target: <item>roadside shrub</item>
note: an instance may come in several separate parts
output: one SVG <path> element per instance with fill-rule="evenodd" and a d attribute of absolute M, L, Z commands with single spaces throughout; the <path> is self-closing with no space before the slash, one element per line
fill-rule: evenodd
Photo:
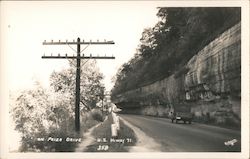
<path fill-rule="evenodd" d="M 99 109 L 96 109 L 92 110 L 91 114 L 94 120 L 99 121 L 101 121 L 101 123 L 104 119 L 102 113 Z"/>
<path fill-rule="evenodd" d="M 18 151 L 23 152 L 73 152 L 78 143 L 76 142 L 66 142 L 67 137 L 72 138 L 82 138 L 82 134 L 88 129 L 103 120 L 100 110 L 96 110 L 85 113 L 81 112 L 81 132 L 79 133 L 75 132 L 74 117 L 74 108 L 70 98 L 66 98 L 64 94 L 52 92 L 52 93 L 38 85 L 37 88 L 29 90 L 25 90 L 16 95 L 16 97 L 13 97 L 11 105 L 11 113 L 12 119 L 15 124 L 15 130 L 21 133 L 21 144 Z M 58 139 L 60 141 L 54 141 Z"/>

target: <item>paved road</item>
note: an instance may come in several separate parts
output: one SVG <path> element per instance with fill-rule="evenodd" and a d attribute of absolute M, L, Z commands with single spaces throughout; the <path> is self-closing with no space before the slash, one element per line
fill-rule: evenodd
<path fill-rule="evenodd" d="M 241 150 L 241 135 L 240 131 L 222 128 L 195 123 L 189 124 L 185 124 L 179 123 L 177 124 L 173 123 L 168 119 L 152 117 L 136 115 L 129 115 L 121 114 L 120 116 L 128 122 L 142 130 L 148 136 L 154 139 L 158 143 L 162 145 L 160 151 L 167 152 L 171 151 L 188 152 L 218 152 L 233 151 L 233 152 Z M 229 141 L 235 139 L 238 141 L 232 146 L 226 146 L 224 142 Z"/>

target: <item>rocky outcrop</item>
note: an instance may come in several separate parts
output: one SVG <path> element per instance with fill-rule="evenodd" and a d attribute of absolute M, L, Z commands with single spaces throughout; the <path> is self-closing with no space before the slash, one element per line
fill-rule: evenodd
<path fill-rule="evenodd" d="M 191 58 L 183 68 L 172 75 L 164 79 L 143 87 L 125 92 L 115 97 L 113 101 L 124 110 L 131 111 L 134 113 L 138 113 L 150 115 L 167 116 L 169 111 L 172 107 L 181 103 L 187 103 L 191 105 L 191 109 L 197 120 L 212 121 L 218 123 L 226 123 L 239 125 L 241 116 L 240 108 L 241 92 L 241 25 L 238 23 L 220 35 L 201 50 L 196 55 Z"/>
<path fill-rule="evenodd" d="M 202 98 L 211 98 L 210 95 L 215 94 L 220 94 L 224 93 L 228 94 L 232 94 L 240 97 L 241 85 L 241 34 L 240 25 L 239 23 L 225 32 L 217 38 L 204 48 L 187 63 L 187 66 L 189 70 L 185 76 L 185 88 L 188 93 L 187 95 L 192 99 L 196 99 L 194 92 L 197 90 L 205 92 L 197 94 Z"/>

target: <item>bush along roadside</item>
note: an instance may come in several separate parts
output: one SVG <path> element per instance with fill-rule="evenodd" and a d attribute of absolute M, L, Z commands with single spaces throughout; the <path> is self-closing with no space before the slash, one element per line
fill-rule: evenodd
<path fill-rule="evenodd" d="M 69 125 L 63 128 L 51 128 L 50 127 L 49 132 L 44 131 L 32 134 L 30 136 L 26 136 L 22 138 L 22 144 L 20 148 L 21 152 L 25 151 L 26 152 L 74 152 L 75 149 L 79 143 L 80 142 L 84 142 L 84 139 L 82 135 L 84 131 L 85 132 L 90 128 L 94 126 L 103 121 L 104 117 L 99 109 L 94 109 L 86 113 L 82 114 L 81 123 L 81 131 L 79 134 L 75 132 L 74 128 L 74 124 L 67 124 Z M 74 120 L 69 120 L 68 118 L 68 122 L 73 123 L 74 123 Z"/>
<path fill-rule="evenodd" d="M 129 147 L 134 146 L 136 143 L 136 138 L 134 133 L 132 129 L 127 126 L 121 121 L 119 121 L 120 125 L 120 128 L 118 132 L 117 130 L 117 136 L 113 137 L 112 138 L 111 125 L 115 123 L 114 122 L 111 113 L 109 116 L 108 114 L 108 119 L 105 121 L 98 127 L 92 132 L 93 137 L 95 138 L 95 142 L 88 146 L 86 150 L 88 152 L 127 152 L 129 151 Z"/>

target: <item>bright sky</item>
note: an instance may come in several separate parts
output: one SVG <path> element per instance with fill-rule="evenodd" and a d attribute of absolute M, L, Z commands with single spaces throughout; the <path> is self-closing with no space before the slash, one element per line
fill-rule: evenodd
<path fill-rule="evenodd" d="M 105 77 L 104 82 L 108 91 L 112 88 L 111 78 L 114 76 L 117 70 L 122 64 L 130 59 L 136 51 L 143 28 L 154 26 L 158 19 L 156 15 L 159 2 L 142 2 L 122 1 L 114 2 L 110 1 L 92 2 L 76 2 L 54 1 L 50 2 L 46 1 L 10 2 L 6 1 L 2 3 L 2 31 L 4 39 L 3 44 L 3 50 L 8 59 L 8 68 L 9 86 L 10 90 L 23 89 L 27 88 L 33 85 L 34 80 L 38 80 L 47 87 L 49 80 L 49 76 L 53 70 L 59 70 L 68 67 L 66 60 L 60 59 L 40 59 L 44 53 L 48 55 L 52 53 L 56 55 L 59 53 L 63 54 L 67 52 L 69 54 L 74 52 L 67 46 L 43 46 L 42 43 L 44 40 L 51 41 L 65 40 L 72 41 L 79 37 L 87 41 L 91 40 L 95 42 L 98 38 L 101 41 L 105 39 L 114 41 L 116 45 L 94 45 L 87 48 L 85 54 L 102 55 L 113 55 L 117 58 L 114 60 L 98 60 L 98 64 Z M 82 44 L 82 48 L 86 47 Z"/>

